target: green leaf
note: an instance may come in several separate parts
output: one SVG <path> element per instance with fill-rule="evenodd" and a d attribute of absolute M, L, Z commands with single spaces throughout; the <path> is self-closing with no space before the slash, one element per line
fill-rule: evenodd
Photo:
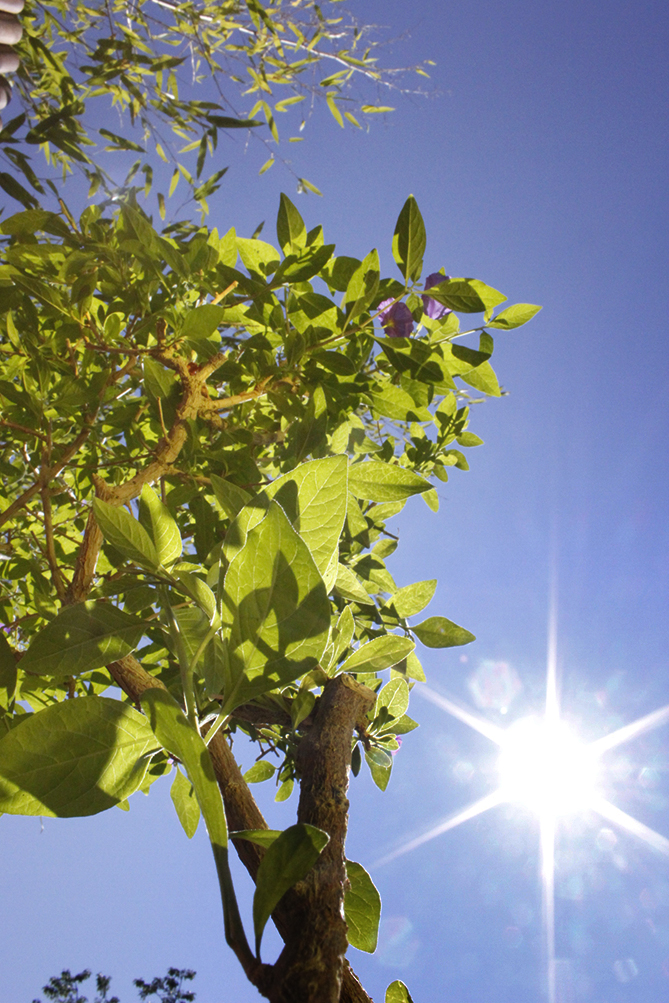
<path fill-rule="evenodd" d="M 221 129 L 233 129 L 250 128 L 265 125 L 261 120 L 249 119 L 241 119 L 213 114 L 207 116 L 209 122 Z"/>
<path fill-rule="evenodd" d="M 476 639 L 473 634 L 444 617 L 437 616 L 429 618 L 418 625 L 412 626 L 412 630 L 425 646 L 433 648 L 440 648 L 463 645 L 471 642 Z"/>
<path fill-rule="evenodd" d="M 260 783 L 273 777 L 276 771 L 276 767 L 265 760 L 260 760 L 254 764 L 251 768 L 244 773 L 243 778 L 246 783 Z"/>
<path fill-rule="evenodd" d="M 359 266 L 353 273 L 347 285 L 342 305 L 347 305 L 348 320 L 353 320 L 368 309 L 372 302 L 378 289 L 380 277 L 380 264 L 377 250 L 372 250 L 364 259 Z"/>
<path fill-rule="evenodd" d="M 193 786 L 207 829 L 216 865 L 223 906 L 226 939 L 229 943 L 235 940 L 239 943 L 246 940 L 238 909 L 229 868 L 227 825 L 221 796 L 207 748 L 201 736 L 190 723 L 177 703 L 164 689 L 151 688 L 142 693 L 141 704 L 156 737 L 164 749 L 181 761 Z"/>
<path fill-rule="evenodd" d="M 6 710 L 10 708 L 11 703 L 14 698 L 17 680 L 17 664 L 12 650 L 6 639 L 4 632 L 0 630 L 0 707 Z"/>
<path fill-rule="evenodd" d="M 232 620 L 228 644 L 229 662 L 225 692 L 225 709 L 228 714 L 237 706 L 279 685 L 284 685 L 311 670 L 317 665 L 327 643 L 330 621 L 330 605 L 322 578 L 305 543 L 292 526 L 280 505 L 272 500 L 263 521 L 249 532 L 244 547 L 231 562 L 226 575 L 224 601 Z"/>
<path fill-rule="evenodd" d="M 339 671 L 343 672 L 366 673 L 380 672 L 396 664 L 406 657 L 413 650 L 415 645 L 409 638 L 391 634 L 387 634 L 376 638 L 362 645 L 345 660 Z"/>
<path fill-rule="evenodd" d="M 399 617 L 404 618 L 415 615 L 423 610 L 432 600 L 437 584 L 437 579 L 417 582 L 401 588 L 389 598 L 384 606 L 393 610 Z"/>
<path fill-rule="evenodd" d="M 105 666 L 127 655 L 137 647 L 145 630 L 144 622 L 107 602 L 97 601 L 88 601 L 64 608 L 36 635 L 21 660 L 21 669 L 35 675 L 52 676 L 63 676 L 76 675 Z"/>
<path fill-rule="evenodd" d="M 280 785 L 275 797 L 275 802 L 282 802 L 289 799 L 294 789 L 294 783 L 293 779 L 289 778 Z"/>
<path fill-rule="evenodd" d="M 123 508 L 112 505 L 96 497 L 92 503 L 96 520 L 105 539 L 133 562 L 151 571 L 157 571 L 160 566 L 160 560 L 155 546 L 144 526 Z"/>
<path fill-rule="evenodd" d="M 407 281 L 417 281 L 421 275 L 426 244 L 426 234 L 423 220 L 414 196 L 410 195 L 403 207 L 398 218 L 393 238 L 392 249 L 393 256 L 402 274 Z"/>
<path fill-rule="evenodd" d="M 457 312 L 468 313 L 486 312 L 508 299 L 502 293 L 479 280 L 468 278 L 452 278 L 430 288 L 428 292 L 431 298 Z"/>
<path fill-rule="evenodd" d="M 402 981 L 396 980 L 387 987 L 385 998 L 385 1003 L 414 1003 L 408 989 Z"/>
<path fill-rule="evenodd" d="M 180 822 L 188 838 L 192 838 L 196 831 L 199 823 L 201 812 L 195 793 L 194 788 L 190 781 L 177 768 L 175 777 L 171 786 L 170 795 Z"/>
<path fill-rule="evenodd" d="M 254 830 L 242 830 L 229 833 L 231 839 L 245 839 L 265 848 L 271 846 L 281 833 L 281 830 L 265 829 L 258 829 Z"/>
<path fill-rule="evenodd" d="M 372 460 L 353 464 L 349 468 L 349 489 L 357 498 L 379 502 L 397 501 L 418 493 L 422 493 L 431 489 L 431 483 L 414 472 L 398 465 L 378 460 Z"/>
<path fill-rule="evenodd" d="M 396 735 L 401 735 L 409 733 L 419 727 L 419 724 L 408 715 L 404 714 L 398 719 L 391 722 L 381 730 L 384 731 L 389 731 Z"/>
<path fill-rule="evenodd" d="M 392 770 L 392 759 L 387 753 L 380 749 L 373 748 L 365 752 L 365 758 L 369 768 L 373 780 L 376 785 L 381 791 L 385 791 L 389 782 Z"/>
<path fill-rule="evenodd" d="M 149 535 L 154 545 L 160 564 L 167 567 L 180 559 L 182 551 L 182 541 L 177 524 L 168 510 L 156 493 L 149 485 L 145 484 L 142 489 L 139 502 L 139 521 Z"/>
<path fill-rule="evenodd" d="M 347 860 L 346 868 L 349 885 L 344 897 L 344 914 L 348 929 L 347 933 L 349 944 L 359 950 L 372 954 L 376 950 L 381 909 L 381 898 L 368 873 L 359 863 Z"/>
<path fill-rule="evenodd" d="M 304 823 L 298 823 L 283 831 L 268 848 L 258 868 L 253 905 L 253 918 L 256 942 L 256 953 L 259 958 L 260 944 L 265 926 L 271 914 L 285 893 L 297 882 L 305 878 L 329 841 L 329 835 L 322 830 Z"/>
<path fill-rule="evenodd" d="M 461 379 L 469 385 L 491 396 L 497 397 L 501 396 L 501 390 L 495 373 L 490 363 L 486 361 L 465 373 L 461 374 Z"/>
<path fill-rule="evenodd" d="M 226 315 L 226 307 L 208 303 L 191 308 L 186 315 L 181 331 L 182 336 L 192 341 L 198 342 L 208 339 L 219 327 L 225 323 Z"/>
<path fill-rule="evenodd" d="M 326 573 L 333 556 L 337 551 L 345 516 L 348 490 L 348 462 L 346 456 L 338 455 L 301 464 L 298 468 L 272 482 L 265 490 L 266 496 L 280 504 L 293 526 L 309 549 L 316 565 L 323 577 Z"/>
<path fill-rule="evenodd" d="M 361 605 L 368 605 L 373 602 L 370 596 L 365 589 L 354 572 L 346 565 L 339 563 L 337 569 L 337 574 L 334 587 L 337 593 L 343 598 Z"/>
<path fill-rule="evenodd" d="M 518 303 L 510 306 L 495 316 L 487 325 L 488 327 L 509 330 L 522 326 L 534 317 L 543 307 L 524 303 Z"/>
<path fill-rule="evenodd" d="M 227 517 L 233 520 L 242 508 L 250 502 L 252 496 L 248 492 L 234 484 L 230 481 L 215 474 L 211 474 L 211 481 L 216 500 Z"/>
<path fill-rule="evenodd" d="M 307 231 L 303 220 L 298 210 L 286 195 L 281 192 L 280 199 L 280 205 L 277 218 L 277 235 L 280 246 L 286 254 L 297 251 L 306 246 Z"/>
<path fill-rule="evenodd" d="M 385 709 L 387 716 L 393 719 L 401 719 L 408 709 L 409 701 L 409 689 L 405 680 L 396 676 L 388 682 L 378 693 L 375 710 L 378 717 L 381 710 Z"/>
<path fill-rule="evenodd" d="M 148 754 L 156 748 L 156 741 L 144 717 L 129 704 L 102 697 L 93 696 L 76 698 L 52 705 L 37 713 L 29 715 L 0 740 L 0 813 L 56 817 L 72 817 L 96 814 L 124 801 L 141 786 L 149 761 Z"/>

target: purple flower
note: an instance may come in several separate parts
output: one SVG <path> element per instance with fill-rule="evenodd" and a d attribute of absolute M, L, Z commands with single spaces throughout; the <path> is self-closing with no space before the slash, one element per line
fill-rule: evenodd
<path fill-rule="evenodd" d="M 434 320 L 440 320 L 451 312 L 451 309 L 444 306 L 431 297 L 424 295 L 422 297 L 425 312 L 428 317 Z M 426 278 L 425 287 L 426 290 L 433 286 L 440 284 L 438 283 L 449 281 L 451 277 L 440 273 L 433 273 Z"/>
<path fill-rule="evenodd" d="M 411 312 L 404 302 L 395 302 L 391 299 L 383 301 L 379 306 L 380 316 L 381 322 L 388 337 L 400 337 L 407 338 L 411 336 L 413 329 L 413 318 Z"/>

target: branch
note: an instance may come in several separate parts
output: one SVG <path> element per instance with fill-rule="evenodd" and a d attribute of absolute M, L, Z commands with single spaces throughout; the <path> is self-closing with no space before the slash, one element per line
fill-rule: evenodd
<path fill-rule="evenodd" d="M 212 740 L 208 747 L 215 773 L 223 799 L 228 825 L 231 831 L 269 828 L 236 762 L 232 751 L 223 734 L 219 732 Z M 162 682 L 148 673 L 134 656 L 130 655 L 106 667 L 114 680 L 134 702 L 138 703 L 144 690 L 153 687 L 166 688 Z M 292 888 L 282 899 L 272 915 L 276 928 L 284 941 L 288 940 L 294 925 L 294 918 L 300 903 L 300 895 Z M 341 995 L 338 1003 L 373 1003 L 348 963 L 344 961 Z M 238 854 L 251 877 L 255 881 L 259 865 L 265 851 L 251 841 L 232 839 Z M 349 736 L 349 760 L 351 741 Z"/>
<path fill-rule="evenodd" d="M 348 946 L 346 925 L 343 915 L 343 899 L 346 882 L 345 847 L 349 805 L 347 794 L 353 731 L 376 701 L 375 693 L 345 673 L 327 683 L 320 699 L 313 726 L 299 744 L 296 762 L 300 777 L 300 797 L 297 821 L 317 826 L 329 834 L 330 840 L 314 867 L 298 887 L 299 899 L 291 908 L 291 934 L 277 963 L 279 993 L 271 1003 L 338 1003 L 341 992 L 345 954 Z"/>

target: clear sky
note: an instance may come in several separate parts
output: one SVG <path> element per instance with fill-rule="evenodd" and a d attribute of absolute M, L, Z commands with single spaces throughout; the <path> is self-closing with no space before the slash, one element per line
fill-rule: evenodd
<path fill-rule="evenodd" d="M 502 727 L 542 707 L 545 691 L 549 580 L 552 553 L 557 573 L 558 656 L 564 714 L 588 738 L 596 738 L 669 703 L 667 587 L 669 583 L 668 368 L 665 346 L 668 308 L 667 125 L 669 15 L 660 1 L 472 0 L 465 4 L 360 1 L 360 19 L 388 25 L 391 38 L 410 30 L 387 57 L 401 63 L 434 58 L 434 99 L 393 99 L 399 110 L 365 134 L 340 130 L 325 112 L 310 121 L 305 142 L 289 149 L 298 170 L 325 193 L 296 200 L 310 227 L 320 222 L 340 252 L 361 256 L 376 245 L 391 272 L 390 241 L 397 214 L 409 191 L 417 197 L 428 227 L 427 269 L 481 278 L 516 300 L 543 304 L 544 310 L 528 327 L 496 338 L 495 368 L 510 396 L 476 407 L 470 427 L 487 442 L 470 455 L 471 470 L 440 486 L 441 511 L 435 516 L 418 500 L 397 520 L 402 543 L 391 569 L 400 584 L 437 576 L 440 586 L 429 612 L 448 615 L 479 638 L 468 649 L 423 652 L 430 688 L 470 706 Z M 405 739 L 384 796 L 364 776 L 353 782 L 349 856 L 370 868 L 384 900 L 380 948 L 372 958 L 351 950 L 353 964 L 376 1001 L 395 977 L 407 982 L 417 1003 L 535 1003 L 545 999 L 538 822 L 525 807 L 499 807 L 382 866 L 374 862 L 495 788 L 495 746 L 418 695 L 411 706 L 422 728 Z M 134 1000 L 130 979 L 161 974 L 169 964 L 196 968 L 198 1003 L 253 1003 L 258 997 L 225 947 L 213 865 L 203 832 L 188 843 L 172 811 L 167 783 L 131 800 L 131 811 L 69 821 L 1 818 L 2 861 L 0 1001 L 30 1003 L 49 976 L 66 966 L 110 973 L 123 1003 Z M 595 813 L 582 812 L 560 826 L 556 848 L 557 1003 L 648 1003 L 669 996 L 669 858 Z M 609 753 L 609 796 L 618 806 L 669 838 L 668 724 Z M 294 194 L 294 181 L 279 167 L 256 179 L 265 151 L 235 139 L 219 155 L 232 166 L 212 207 L 210 224 L 249 235 L 263 218 L 271 240 L 279 190 Z M 257 792 L 277 828 L 293 822 L 296 799 L 277 807 L 262 789 Z M 505 715 L 490 681 L 493 676 L 510 687 Z"/>

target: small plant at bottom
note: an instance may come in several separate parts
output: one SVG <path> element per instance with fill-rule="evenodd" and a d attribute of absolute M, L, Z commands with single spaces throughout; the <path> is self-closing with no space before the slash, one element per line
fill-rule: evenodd
<path fill-rule="evenodd" d="M 143 1001 L 156 996 L 160 1003 L 193 1003 L 196 998 L 195 993 L 184 988 L 184 983 L 192 981 L 196 974 L 193 970 L 185 969 L 169 968 L 166 976 L 160 978 L 156 977 L 150 982 L 140 979 L 135 979 L 134 984 L 139 990 L 139 999 Z M 90 978 L 91 970 L 85 970 L 75 975 L 71 974 L 70 970 L 65 969 L 57 976 L 52 976 L 43 989 L 45 996 L 54 1003 L 88 1003 L 88 997 L 80 995 L 80 986 Z M 96 978 L 96 998 L 90 1003 L 120 1003 L 118 996 L 108 997 L 111 977 L 98 974 Z M 43 1003 L 36 999 L 32 1003 Z"/>

